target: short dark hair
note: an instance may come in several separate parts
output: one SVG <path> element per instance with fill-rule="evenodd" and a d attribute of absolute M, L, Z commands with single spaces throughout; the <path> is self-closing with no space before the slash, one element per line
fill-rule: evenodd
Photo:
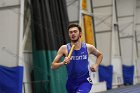
<path fill-rule="evenodd" d="M 69 29 L 73 27 L 77 27 L 81 33 L 82 29 L 81 28 L 78 24 L 70 24 L 68 27 L 68 32 L 69 30 Z"/>

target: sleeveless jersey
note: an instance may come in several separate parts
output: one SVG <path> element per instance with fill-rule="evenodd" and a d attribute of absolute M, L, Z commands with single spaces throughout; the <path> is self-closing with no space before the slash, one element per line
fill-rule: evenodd
<path fill-rule="evenodd" d="M 68 74 L 68 80 L 72 81 L 73 82 L 82 82 L 86 80 L 87 80 L 88 76 L 89 78 L 88 62 L 88 55 L 86 43 L 82 43 L 81 46 L 80 50 L 74 50 L 71 57 L 70 62 L 70 63 L 66 65 L 67 70 Z M 68 53 L 69 53 L 71 48 L 71 44 L 69 42 L 67 45 Z"/>

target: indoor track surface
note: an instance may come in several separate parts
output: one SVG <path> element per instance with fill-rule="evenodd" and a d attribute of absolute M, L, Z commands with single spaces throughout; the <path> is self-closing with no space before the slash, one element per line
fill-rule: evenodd
<path fill-rule="evenodd" d="M 118 88 L 106 91 L 107 92 L 100 92 L 103 93 L 140 93 L 140 84 L 137 85 L 129 86 L 127 86 Z"/>

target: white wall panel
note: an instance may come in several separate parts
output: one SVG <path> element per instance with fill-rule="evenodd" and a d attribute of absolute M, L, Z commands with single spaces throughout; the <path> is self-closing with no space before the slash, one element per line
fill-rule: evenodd
<path fill-rule="evenodd" d="M 136 4 L 139 5 L 140 5 L 140 0 L 136 0 Z"/>
<path fill-rule="evenodd" d="M 101 6 L 108 5 L 112 4 L 112 0 L 93 0 L 94 7 Z"/>
<path fill-rule="evenodd" d="M 103 8 L 95 8 L 94 11 L 95 27 L 96 31 L 99 32 L 97 31 L 111 30 L 112 20 L 112 8 L 110 7 L 105 7 Z"/>
<path fill-rule="evenodd" d="M 19 58 L 18 53 L 18 41 L 19 25 L 19 16 L 18 11 L 19 13 L 19 8 L 14 8 L 10 9 L 3 9 L 1 10 L 0 8 L 0 63 L 1 65 L 10 66 L 17 66 L 18 62 L 17 62 L 18 60 L 17 59 Z"/>
<path fill-rule="evenodd" d="M 121 43 L 122 57 L 122 63 L 125 65 L 133 65 L 133 63 L 132 56 L 133 58 L 132 53 L 133 53 L 132 48 L 133 43 L 132 42 L 132 37 L 131 39 L 129 38 L 123 38 L 125 39 L 121 39 Z"/>
<path fill-rule="evenodd" d="M 139 57 L 140 57 L 140 0 L 136 0 L 136 34 L 137 38 L 136 36 L 137 40 L 137 44 L 138 52 L 137 50 L 138 54 L 137 52 L 138 56 Z M 140 75 L 140 74 L 139 73 L 139 75 Z M 140 79 L 139 78 L 139 80 L 140 80 Z M 139 58 L 139 59 L 140 59 L 140 58 Z"/>
<path fill-rule="evenodd" d="M 69 19 L 70 23 L 72 21 L 78 21 L 79 19 L 78 20 L 79 16 L 78 18 L 80 12 L 79 11 L 79 1 L 77 0 L 78 1 L 74 0 L 76 1 L 72 0 L 67 0 L 67 7 Z"/>
<path fill-rule="evenodd" d="M 25 89 L 23 93 L 32 93 L 32 90 L 31 89 L 32 87 L 31 84 L 32 86 L 31 79 L 30 75 L 33 67 L 31 66 L 33 66 L 32 61 L 32 53 L 26 52 L 24 54 L 24 77 L 23 81 L 25 85 L 24 86 Z M 35 66 L 34 68 L 36 68 Z"/>
<path fill-rule="evenodd" d="M 138 81 L 140 84 L 140 68 L 139 70 L 140 64 L 140 58 L 137 59 L 137 65 L 136 63 L 137 68 L 137 72 L 138 76 L 136 77 L 138 77 Z M 140 46 L 139 45 L 139 47 L 140 47 Z"/>
<path fill-rule="evenodd" d="M 21 0 L 0 0 L 0 7 L 7 7 L 8 6 L 19 5 L 20 1 Z"/>
<path fill-rule="evenodd" d="M 120 39 L 121 48 L 122 64 L 129 65 L 133 65 L 133 57 L 134 59 L 133 52 L 134 49 L 133 48 L 134 40 L 133 42 L 134 34 L 134 21 L 135 23 L 134 19 L 134 15 L 135 1 L 133 0 L 116 0 L 117 4 L 118 21 L 119 27 L 119 33 L 121 34 L 119 34 L 121 38 Z"/>
<path fill-rule="evenodd" d="M 140 41 L 140 25 L 137 25 L 136 28 L 137 37 L 137 41 Z M 140 47 L 139 46 L 139 48 L 140 48 Z"/>
<path fill-rule="evenodd" d="M 136 23 L 140 23 L 140 8 L 137 8 L 136 11 Z M 139 4 L 139 6 L 140 6 L 140 5 Z"/>
<path fill-rule="evenodd" d="M 137 41 L 140 41 L 140 0 L 137 0 L 136 7 L 137 7 L 136 10 L 136 29 Z M 140 58 L 140 42 L 138 42 L 138 52 Z"/>
<path fill-rule="evenodd" d="M 117 2 L 118 16 L 132 15 L 135 15 L 133 14 L 134 12 L 134 6 L 133 6 L 135 2 L 133 1 L 135 0 L 116 0 Z"/>
<path fill-rule="evenodd" d="M 120 37 L 126 36 L 133 35 L 133 31 L 134 27 L 133 29 L 134 23 L 134 18 L 132 17 L 127 17 L 123 18 L 119 18 L 118 23 L 119 21 L 119 25 Z"/>
<path fill-rule="evenodd" d="M 97 46 L 98 49 L 103 52 L 103 57 L 104 55 L 103 60 L 101 64 L 103 65 L 107 65 L 106 66 L 110 65 L 110 60 L 111 62 L 110 58 L 111 60 L 111 53 L 110 55 L 111 51 L 110 48 L 111 50 L 111 38 L 110 40 L 111 36 L 111 32 L 107 32 L 109 33 L 100 33 L 96 34 Z"/>
<path fill-rule="evenodd" d="M 102 51 L 104 56 L 103 60 L 101 64 L 104 65 L 108 66 L 109 64 L 110 66 L 111 60 L 111 40 L 112 24 L 112 0 L 93 0 L 93 5 L 94 9 L 93 7 L 94 14 L 95 26 L 96 38 L 97 48 L 101 50 Z"/>
<path fill-rule="evenodd" d="M 138 51 L 138 55 L 140 58 L 140 43 L 138 43 L 138 48 L 139 46 Z"/>

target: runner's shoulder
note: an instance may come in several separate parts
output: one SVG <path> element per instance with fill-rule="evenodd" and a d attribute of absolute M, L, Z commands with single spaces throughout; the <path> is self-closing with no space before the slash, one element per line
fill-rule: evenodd
<path fill-rule="evenodd" d="M 66 45 L 62 45 L 59 49 L 59 50 L 64 51 L 68 50 L 67 49 L 67 46 Z"/>
<path fill-rule="evenodd" d="M 86 43 L 86 46 L 89 48 L 94 47 L 94 45 Z"/>

